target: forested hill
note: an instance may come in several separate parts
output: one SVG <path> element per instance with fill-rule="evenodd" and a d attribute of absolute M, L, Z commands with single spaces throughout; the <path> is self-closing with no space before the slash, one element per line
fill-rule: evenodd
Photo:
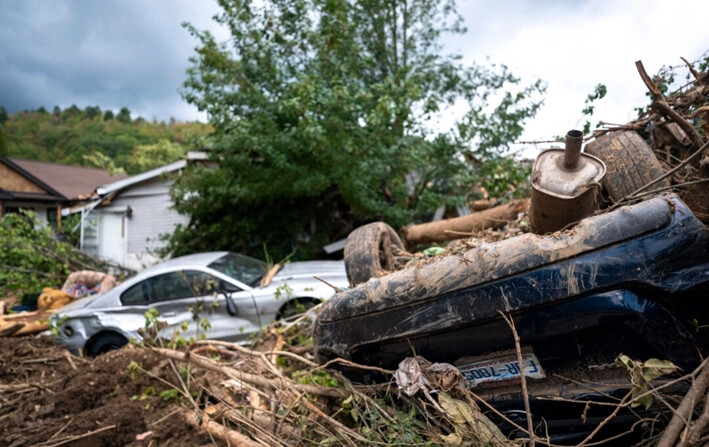
<path fill-rule="evenodd" d="M 50 113 L 42 107 L 34 111 L 23 111 L 11 116 L 0 105 L 0 154 L 11 157 L 100 168 L 117 171 L 122 169 L 129 174 L 134 174 L 178 160 L 189 150 L 201 145 L 202 138 L 213 130 L 210 125 L 197 122 L 151 122 L 139 117 L 132 120 L 130 110 L 124 107 L 117 113 L 90 106 L 83 109 L 73 106 L 63 110 L 56 106 Z"/>

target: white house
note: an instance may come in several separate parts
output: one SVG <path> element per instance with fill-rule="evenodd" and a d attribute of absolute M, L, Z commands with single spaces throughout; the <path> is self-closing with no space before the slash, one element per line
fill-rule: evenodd
<path fill-rule="evenodd" d="M 188 217 L 179 214 L 173 209 L 169 190 L 175 179 L 187 165 L 187 160 L 181 160 L 140 174 L 125 178 L 97 187 L 92 200 L 70 210 L 65 210 L 65 214 L 81 212 L 81 250 L 90 254 L 134 270 L 141 270 L 162 260 L 153 251 L 165 244 L 160 239 L 161 235 L 170 234 L 177 224 L 189 222 Z M 188 160 L 203 160 L 203 153 L 189 153 Z"/>

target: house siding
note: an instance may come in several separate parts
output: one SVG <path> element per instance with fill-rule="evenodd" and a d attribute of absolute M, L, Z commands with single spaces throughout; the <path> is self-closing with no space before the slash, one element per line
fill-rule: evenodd
<path fill-rule="evenodd" d="M 158 180 L 153 182 L 131 188 L 118 196 L 111 203 L 111 207 L 130 207 L 132 211 L 132 217 L 127 219 L 127 250 L 129 254 L 145 252 L 157 249 L 165 245 L 162 241 L 158 240 L 159 235 L 172 233 L 176 225 L 180 223 L 186 224 L 189 220 L 187 216 L 179 215 L 172 207 L 172 202 L 169 195 L 169 189 L 171 182 L 168 183 Z"/>

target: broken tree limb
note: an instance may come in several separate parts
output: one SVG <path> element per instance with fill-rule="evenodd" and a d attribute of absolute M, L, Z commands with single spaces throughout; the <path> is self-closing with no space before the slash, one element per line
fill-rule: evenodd
<path fill-rule="evenodd" d="M 289 387 L 308 394 L 340 398 L 345 398 L 350 394 L 342 389 L 325 387 L 314 385 L 306 385 L 298 384 L 279 378 L 270 379 L 262 376 L 243 372 L 231 367 L 219 364 L 207 358 L 197 355 L 190 355 L 169 349 L 159 348 L 150 348 L 154 351 L 168 358 L 184 362 L 190 362 L 205 369 L 222 373 L 229 377 L 239 381 L 247 382 L 270 389 L 281 387 Z"/>
<path fill-rule="evenodd" d="M 202 413 L 202 420 L 200 424 L 195 414 L 185 410 L 182 413 L 183 419 L 191 426 L 195 428 L 202 428 L 213 437 L 232 446 L 259 447 L 262 445 L 236 431 L 228 428 L 223 425 L 218 423 L 213 420 L 206 414 Z"/>
<path fill-rule="evenodd" d="M 521 348 L 521 341 L 512 317 L 507 315 L 499 309 L 499 313 L 510 328 L 513 334 L 518 363 L 520 366 L 520 379 L 527 422 L 527 428 L 530 438 L 530 446 L 535 447 L 535 437 L 533 424 L 526 379 L 524 372 L 524 366 Z"/>
<path fill-rule="evenodd" d="M 680 126 L 689 136 L 696 147 L 701 147 L 704 143 L 703 138 L 693 126 L 677 112 L 669 106 L 661 92 L 652 80 L 645 70 L 641 60 L 635 61 L 635 64 L 640 76 L 652 95 L 653 99 L 653 103 L 651 107 L 655 108 L 658 112 L 666 116 Z"/>
<path fill-rule="evenodd" d="M 529 199 L 522 199 L 465 216 L 417 225 L 405 228 L 405 242 L 409 245 L 415 245 L 424 243 L 445 241 L 457 238 L 456 234 L 469 234 L 473 232 L 489 228 L 495 229 L 500 228 L 512 221 L 516 220 L 519 213 L 527 211 L 529 207 Z"/>
<path fill-rule="evenodd" d="M 676 440 L 684 426 L 684 422 L 705 393 L 709 384 L 709 363 L 705 360 L 703 368 L 694 381 L 690 389 L 682 400 L 677 410 L 671 420 L 656 447 L 670 447 L 674 445 Z"/>

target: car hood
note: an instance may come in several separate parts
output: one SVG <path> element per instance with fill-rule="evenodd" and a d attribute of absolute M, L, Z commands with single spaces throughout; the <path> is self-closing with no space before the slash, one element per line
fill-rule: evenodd
<path fill-rule="evenodd" d="M 315 276 L 324 277 L 333 277 L 346 276 L 345 266 L 343 261 L 304 261 L 290 263 L 283 266 L 274 277 L 274 281 L 285 281 L 295 279 L 311 279 Z"/>
<path fill-rule="evenodd" d="M 57 313 L 64 314 L 74 311 L 78 310 L 83 309 L 89 306 L 98 299 L 104 295 L 102 294 L 98 294 L 78 299 L 62 307 Z"/>
<path fill-rule="evenodd" d="M 347 284 L 346 273 L 343 261 L 305 261 L 291 263 L 284 265 L 271 280 L 268 289 L 277 288 L 286 284 L 293 289 L 316 288 L 324 285 L 313 277 L 316 276 L 338 287 L 345 287 Z"/>

